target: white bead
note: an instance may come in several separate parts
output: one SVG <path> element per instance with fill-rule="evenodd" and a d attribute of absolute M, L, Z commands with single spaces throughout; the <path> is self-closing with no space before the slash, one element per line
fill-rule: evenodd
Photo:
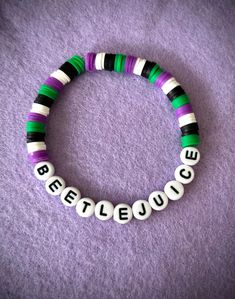
<path fill-rule="evenodd" d="M 115 221 L 121 224 L 125 224 L 129 222 L 132 218 L 133 216 L 131 207 L 127 204 L 123 203 L 119 203 L 114 209 L 113 216 L 114 221 Z"/>
<path fill-rule="evenodd" d="M 53 77 L 58 80 L 64 85 L 65 85 L 71 81 L 71 79 L 61 70 L 59 69 L 55 71 L 49 76 Z"/>
<path fill-rule="evenodd" d="M 60 196 L 61 200 L 64 205 L 69 207 L 76 206 L 81 197 L 81 193 L 80 193 L 79 189 L 78 189 L 74 187 L 66 187 L 62 192 Z"/>
<path fill-rule="evenodd" d="M 33 103 L 30 112 L 32 112 L 44 115 L 44 116 L 48 116 L 48 115 L 50 111 L 50 109 L 48 107 L 41 104 L 35 103 Z"/>
<path fill-rule="evenodd" d="M 137 200 L 132 206 L 132 211 L 135 218 L 139 220 L 145 220 L 150 217 L 152 210 L 152 209 L 148 201 L 144 200 Z"/>
<path fill-rule="evenodd" d="M 179 117 L 178 121 L 179 123 L 179 127 L 182 127 L 189 124 L 197 122 L 196 119 L 195 114 L 193 113 L 189 113 L 184 115 L 180 117 Z"/>
<path fill-rule="evenodd" d="M 66 185 L 64 179 L 59 176 L 52 176 L 47 180 L 45 184 L 46 190 L 49 194 L 54 195 L 52 196 L 60 195 L 65 188 Z"/>
<path fill-rule="evenodd" d="M 55 171 L 55 169 L 52 163 L 47 161 L 43 161 L 38 163 L 37 163 L 34 168 L 34 173 L 36 178 L 40 180 L 45 181 L 47 180 L 54 175 Z"/>
<path fill-rule="evenodd" d="M 137 59 L 134 67 L 133 74 L 141 76 L 142 71 L 146 62 L 146 59 L 138 58 Z"/>
<path fill-rule="evenodd" d="M 180 154 L 180 158 L 183 164 L 187 165 L 192 166 L 196 165 L 200 160 L 200 153 L 198 149 L 194 147 L 187 147 L 183 148 Z"/>
<path fill-rule="evenodd" d="M 114 207 L 112 203 L 108 201 L 104 200 L 102 200 L 97 203 L 95 207 L 95 216 L 99 219 L 103 221 L 108 220 L 113 216 Z"/>
<path fill-rule="evenodd" d="M 179 199 L 183 196 L 184 192 L 184 188 L 182 184 L 180 182 L 176 181 L 172 180 L 174 181 L 170 181 L 165 185 L 164 190 L 164 191 L 169 199 L 173 200 L 177 200 Z"/>
<path fill-rule="evenodd" d="M 154 210 L 159 211 L 163 210 L 167 207 L 168 203 L 168 198 L 166 194 L 164 192 L 160 191 L 153 191 L 149 196 L 148 200 L 150 204 L 150 205 Z"/>
<path fill-rule="evenodd" d="M 104 65 L 105 53 L 97 53 L 95 59 L 95 66 L 96 70 L 100 70 L 104 69 Z"/>
<path fill-rule="evenodd" d="M 194 172 L 193 168 L 191 166 L 183 165 L 185 164 L 178 166 L 175 171 L 174 176 L 175 174 L 175 179 L 179 182 L 183 184 L 189 184 L 193 180 L 195 175 Z"/>
<path fill-rule="evenodd" d="M 84 218 L 92 216 L 95 210 L 95 204 L 93 200 L 89 198 L 83 198 L 79 200 L 76 206 L 76 212 L 77 212 L 79 216 L 84 217 Z"/>
<path fill-rule="evenodd" d="M 29 142 L 31 143 L 27 143 L 27 147 L 28 153 L 32 153 L 33 152 L 42 150 L 46 150 L 46 146 L 45 142 Z"/>
<path fill-rule="evenodd" d="M 164 94 L 168 94 L 171 90 L 180 85 L 179 82 L 178 83 L 174 77 L 171 78 L 165 82 L 161 88 Z"/>

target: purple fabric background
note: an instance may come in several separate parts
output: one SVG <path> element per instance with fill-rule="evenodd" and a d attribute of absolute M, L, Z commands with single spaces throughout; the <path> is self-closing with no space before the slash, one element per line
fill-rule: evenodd
<path fill-rule="evenodd" d="M 0 22 L 0 114 L 1 135 L 0 156 L 0 298 L 59 298 L 136 298 L 235 298 L 235 234 L 234 133 L 235 5 L 233 1 L 37 1 L 1 1 Z M 201 164 L 195 167 L 196 179 L 186 189 L 185 198 L 175 203 L 171 203 L 165 211 L 153 214 L 147 222 L 133 220 L 130 224 L 122 226 L 111 221 L 104 223 L 92 217 L 88 219 L 79 218 L 74 209 L 65 208 L 58 199 L 47 195 L 43 184 L 34 178 L 32 166 L 27 162 L 25 139 L 25 117 L 31 106 L 40 84 L 68 58 L 75 54 L 83 55 L 89 51 L 119 52 L 134 55 L 158 62 L 178 79 L 189 94 L 201 129 L 202 143 L 200 149 L 202 155 Z M 58 174 L 65 178 L 68 184 L 79 187 L 83 195 L 97 200 L 108 199 L 114 203 L 123 202 L 131 204 L 137 199 L 145 199 L 153 190 L 162 189 L 165 183 L 172 178 L 175 167 L 179 165 L 180 135 L 176 119 L 169 102 L 164 95 L 142 78 L 102 72 L 82 76 L 65 89 L 51 112 L 48 133 L 48 149 Z"/>

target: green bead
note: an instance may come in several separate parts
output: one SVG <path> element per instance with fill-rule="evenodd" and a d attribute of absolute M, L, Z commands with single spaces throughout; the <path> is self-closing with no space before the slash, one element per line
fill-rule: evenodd
<path fill-rule="evenodd" d="M 116 54 L 114 64 L 114 71 L 115 71 L 119 73 L 120 73 L 124 72 L 126 57 L 126 55 L 120 54 Z"/>
<path fill-rule="evenodd" d="M 160 75 L 163 71 L 163 69 L 161 69 L 159 65 L 156 64 L 151 71 L 149 75 L 149 78 L 148 79 L 151 84 L 154 84 L 156 80 Z"/>
<path fill-rule="evenodd" d="M 76 69 L 78 73 L 78 75 L 84 72 L 85 70 L 85 63 L 83 58 L 77 55 L 76 55 L 72 57 L 68 60 L 66 61 L 73 65 Z"/>
<path fill-rule="evenodd" d="M 44 133 L 45 131 L 45 124 L 43 123 L 31 121 L 28 121 L 26 124 L 26 132 L 37 132 Z"/>
<path fill-rule="evenodd" d="M 195 134 L 190 134 L 192 135 L 186 135 L 181 137 L 181 144 L 183 148 L 186 147 L 192 146 L 196 146 L 199 145 L 200 141 L 200 139 L 199 135 Z"/>
<path fill-rule="evenodd" d="M 41 84 L 40 90 L 39 88 L 38 94 L 41 94 L 47 96 L 52 99 L 55 100 L 59 94 L 59 92 L 53 88 L 48 86 L 44 84 L 42 86 Z"/>
<path fill-rule="evenodd" d="M 189 103 L 190 101 L 187 95 L 185 94 L 182 95 L 174 99 L 171 103 L 174 109 L 176 109 L 184 105 Z"/>

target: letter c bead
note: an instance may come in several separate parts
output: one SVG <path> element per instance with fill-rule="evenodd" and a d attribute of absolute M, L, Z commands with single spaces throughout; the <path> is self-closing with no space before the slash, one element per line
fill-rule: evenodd
<path fill-rule="evenodd" d="M 184 164 L 177 167 L 174 174 L 175 176 L 176 181 L 177 181 L 183 184 L 188 184 L 193 181 L 195 175 L 194 172 L 193 168 L 191 166 L 185 165 Z"/>

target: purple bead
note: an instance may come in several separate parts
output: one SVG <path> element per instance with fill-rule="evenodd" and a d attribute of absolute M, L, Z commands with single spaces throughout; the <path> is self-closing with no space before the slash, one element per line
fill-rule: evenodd
<path fill-rule="evenodd" d="M 87 71 L 91 71 L 89 72 L 95 71 L 95 67 L 94 65 L 96 54 L 97 53 L 87 53 L 85 56 L 85 67 Z"/>
<path fill-rule="evenodd" d="M 165 82 L 169 80 L 172 76 L 169 72 L 164 72 L 160 74 L 155 83 L 155 86 L 159 88 L 161 88 L 164 84 Z"/>
<path fill-rule="evenodd" d="M 191 104 L 186 104 L 182 106 L 175 110 L 177 118 L 178 118 L 186 114 L 191 113 L 193 112 Z"/>
<path fill-rule="evenodd" d="M 46 123 L 47 119 L 47 117 L 43 115 L 37 113 L 31 112 L 29 114 L 28 112 L 27 120 L 29 121 L 33 121 L 37 122 Z"/>
<path fill-rule="evenodd" d="M 132 56 L 128 56 L 126 57 L 125 68 L 125 73 L 129 74 L 133 73 L 134 68 L 137 58 L 137 57 Z"/>
<path fill-rule="evenodd" d="M 39 151 L 33 152 L 29 154 L 28 155 L 28 160 L 33 163 L 35 164 L 42 161 L 47 161 L 49 160 L 48 155 L 46 150 L 43 150 Z"/>
<path fill-rule="evenodd" d="M 45 82 L 44 84 L 55 89 L 56 90 L 60 92 L 63 88 L 64 86 L 60 81 L 53 77 L 48 77 L 48 78 Z"/>

